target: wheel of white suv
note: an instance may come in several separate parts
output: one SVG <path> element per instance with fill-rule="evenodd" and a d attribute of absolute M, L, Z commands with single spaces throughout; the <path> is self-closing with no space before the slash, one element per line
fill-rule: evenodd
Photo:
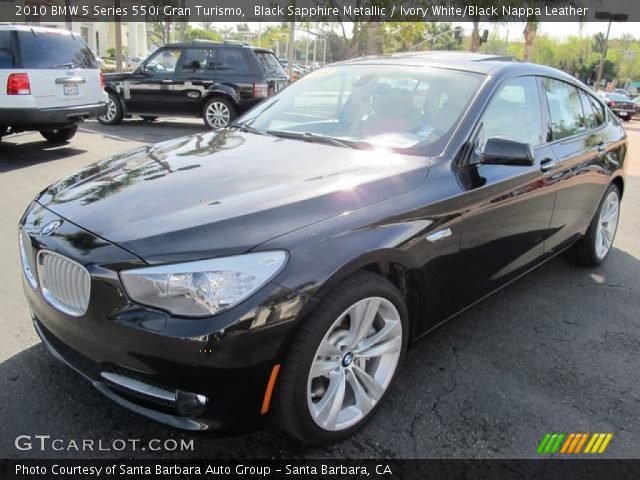
<path fill-rule="evenodd" d="M 609 253 L 616 235 L 620 211 L 620 190 L 615 184 L 611 184 L 606 191 L 587 231 L 584 237 L 573 247 L 572 256 L 579 263 L 588 266 L 596 266 L 600 264 L 605 260 Z"/>
<path fill-rule="evenodd" d="M 283 365 L 275 406 L 278 421 L 288 433 L 307 443 L 320 444 L 331 442 L 347 437 L 366 424 L 380 405 L 393 381 L 406 349 L 408 338 L 408 314 L 402 295 L 390 281 L 370 272 L 361 272 L 345 280 L 326 296 L 301 328 Z"/>
<path fill-rule="evenodd" d="M 234 120 L 237 116 L 236 110 L 230 101 L 221 97 L 215 97 L 208 101 L 203 108 L 203 119 L 206 127 L 210 129 L 216 129 L 224 127 Z"/>
<path fill-rule="evenodd" d="M 124 113 L 122 105 L 118 97 L 112 92 L 108 92 L 107 109 L 103 116 L 98 117 L 99 122 L 104 125 L 115 125 L 121 123 L 124 117 Z"/>
<path fill-rule="evenodd" d="M 47 141 L 54 143 L 62 143 L 67 141 L 74 137 L 77 131 L 77 125 L 74 125 L 70 127 L 48 130 L 41 130 L 40 133 Z"/>

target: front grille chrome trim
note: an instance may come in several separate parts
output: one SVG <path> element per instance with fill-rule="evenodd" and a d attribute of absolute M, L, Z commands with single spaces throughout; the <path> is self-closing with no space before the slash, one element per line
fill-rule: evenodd
<path fill-rule="evenodd" d="M 36 261 L 39 281 L 42 294 L 46 301 L 56 309 L 70 316 L 80 317 L 85 314 L 89 304 L 91 281 L 88 271 L 80 264 L 64 256 L 48 250 L 40 250 L 37 255 Z"/>

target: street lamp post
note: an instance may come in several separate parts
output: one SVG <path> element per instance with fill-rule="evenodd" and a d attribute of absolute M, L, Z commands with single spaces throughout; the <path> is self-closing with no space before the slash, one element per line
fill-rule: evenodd
<path fill-rule="evenodd" d="M 607 32 L 603 43 L 600 62 L 597 75 L 595 88 L 596 92 L 599 89 L 603 74 L 604 68 L 608 47 L 608 40 L 610 32 L 611 25 L 613 21 L 619 22 L 623 22 L 627 20 L 628 16 L 627 14 L 613 14 L 610 12 L 606 12 L 600 11 L 595 13 L 595 18 L 603 20 L 608 20 Z"/>

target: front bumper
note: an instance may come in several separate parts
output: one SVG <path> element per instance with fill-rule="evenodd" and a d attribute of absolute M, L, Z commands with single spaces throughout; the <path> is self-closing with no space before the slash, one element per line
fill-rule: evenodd
<path fill-rule="evenodd" d="M 97 118 L 105 113 L 107 106 L 106 102 L 99 102 L 99 103 L 83 105 L 39 109 L 37 108 L 0 108 L 0 126 L 8 126 L 16 128 L 31 128 L 42 129 L 46 127 L 51 127 L 67 125 L 71 125 L 90 118 Z"/>
<path fill-rule="evenodd" d="M 39 290 L 34 290 L 23 275 L 24 293 L 32 312 L 34 327 L 49 350 L 59 359 L 83 375 L 102 393 L 117 403 L 137 413 L 173 427 L 191 430 L 210 430 L 221 434 L 245 432 L 260 426 L 264 419 L 261 411 L 272 367 L 282 361 L 286 342 L 296 322 L 314 302 L 305 296 L 271 283 L 241 304 L 226 312 L 212 317 L 193 319 L 177 318 L 163 312 L 134 304 L 128 299 L 118 280 L 117 270 L 142 264 L 140 259 L 66 221 L 50 236 L 39 236 L 39 228 L 58 217 L 44 207 L 34 206 L 23 219 L 22 228 L 30 237 L 33 250 L 48 249 L 82 263 L 91 275 L 91 298 L 86 313 L 80 317 L 71 317 L 57 310 L 46 301 Z M 193 403 L 198 395 L 207 400 L 203 403 Z"/>

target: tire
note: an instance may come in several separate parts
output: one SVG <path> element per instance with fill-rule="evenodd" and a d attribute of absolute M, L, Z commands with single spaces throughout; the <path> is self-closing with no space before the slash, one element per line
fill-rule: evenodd
<path fill-rule="evenodd" d="M 275 394 L 274 408 L 277 421 L 286 432 L 305 443 L 319 445 L 338 441 L 351 435 L 366 424 L 378 409 L 392 385 L 404 357 L 409 337 L 408 312 L 402 295 L 393 284 L 379 275 L 363 271 L 343 281 L 322 300 L 297 334 L 282 366 L 280 381 Z M 347 313 L 358 304 L 359 312 L 367 312 L 369 307 L 378 308 L 370 327 L 353 347 L 351 334 L 358 329 L 348 330 L 355 325 Z M 386 333 L 382 338 L 366 347 L 365 342 L 384 329 Z M 385 347 L 389 351 L 384 355 L 365 359 L 367 349 L 369 355 Z M 365 401 L 356 402 L 356 388 L 359 384 L 361 394 L 358 398 Z M 328 401 L 332 398 L 337 399 L 336 403 Z M 362 375 L 363 370 L 372 375 Z M 383 321 L 380 311 L 386 316 Z"/>
<path fill-rule="evenodd" d="M 75 136 L 77 129 L 77 125 L 72 125 L 74 126 L 64 128 L 49 130 L 43 130 L 39 133 L 48 141 L 52 143 L 62 143 L 66 142 Z"/>
<path fill-rule="evenodd" d="M 570 253 L 571 258 L 576 262 L 585 266 L 592 267 L 600 265 L 607 257 L 611 249 L 617 229 L 619 219 L 620 207 L 620 190 L 615 184 L 611 184 L 607 189 L 584 237 L 575 244 Z M 603 220 L 608 217 L 609 221 Z M 613 217 L 609 216 L 614 212 Z"/>
<path fill-rule="evenodd" d="M 209 129 L 216 129 L 221 128 L 229 124 L 237 117 L 237 113 L 235 107 L 232 102 L 225 98 L 221 97 L 215 97 L 206 102 L 203 110 L 202 115 L 205 126 Z"/>
<path fill-rule="evenodd" d="M 112 92 L 108 92 L 107 112 L 102 116 L 98 117 L 99 124 L 108 125 L 116 125 L 121 123 L 124 117 L 124 113 L 122 104 L 118 96 Z"/>
<path fill-rule="evenodd" d="M 152 123 L 156 121 L 159 118 L 156 116 L 151 116 L 141 115 L 141 117 L 144 121 L 148 123 Z"/>

